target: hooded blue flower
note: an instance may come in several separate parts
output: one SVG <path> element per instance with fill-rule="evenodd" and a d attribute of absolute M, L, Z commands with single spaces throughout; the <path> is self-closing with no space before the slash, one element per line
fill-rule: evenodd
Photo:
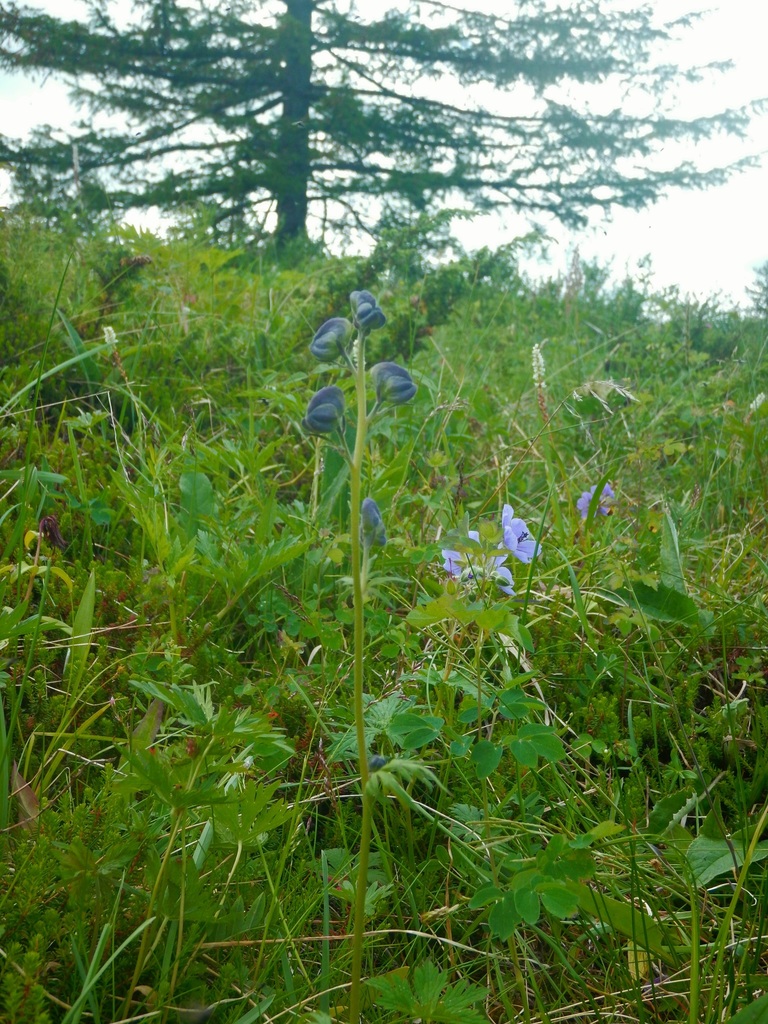
<path fill-rule="evenodd" d="M 370 371 L 376 390 L 376 398 L 378 403 L 388 402 L 393 405 L 405 404 L 413 398 L 416 393 L 417 388 L 407 370 L 392 362 L 381 362 L 373 366 Z"/>
<path fill-rule="evenodd" d="M 372 330 L 382 327 L 386 322 L 386 318 L 373 295 L 367 290 L 353 291 L 350 295 L 350 300 L 355 327 L 367 333 Z"/>
<path fill-rule="evenodd" d="M 441 551 L 444 559 L 443 568 L 455 579 L 464 582 L 488 579 L 497 583 L 502 591 L 514 597 L 513 580 L 510 570 L 504 565 L 507 555 L 489 555 L 479 551 L 467 551 L 463 552 L 446 548 Z M 479 543 L 480 539 L 478 531 L 468 531 L 469 539 Z"/>
<path fill-rule="evenodd" d="M 367 551 L 373 546 L 384 546 L 386 542 L 386 533 L 381 514 L 377 504 L 372 498 L 368 497 L 363 500 L 361 507 L 361 533 L 364 547 Z"/>
<path fill-rule="evenodd" d="M 309 434 L 330 434 L 336 429 L 343 429 L 345 401 L 343 391 L 337 385 L 331 385 L 321 389 L 314 394 L 308 403 L 307 412 L 302 422 L 303 427 Z"/>
<path fill-rule="evenodd" d="M 529 564 L 540 551 L 540 545 L 531 535 L 525 523 L 522 519 L 514 517 L 514 511 L 512 506 L 505 504 L 503 508 L 502 517 L 503 543 L 515 557 L 525 564 Z"/>
<path fill-rule="evenodd" d="M 345 318 L 336 317 L 328 320 L 316 332 L 310 345 L 310 350 L 317 359 L 326 362 L 333 362 L 343 354 L 354 332 L 354 328 L 351 322 Z"/>
<path fill-rule="evenodd" d="M 582 519 L 587 519 L 589 511 L 590 504 L 595 492 L 597 485 L 593 485 L 589 490 L 582 493 L 576 504 Z M 615 497 L 615 494 L 610 484 L 606 483 L 601 493 L 600 499 L 601 503 L 605 500 L 606 504 L 599 504 L 597 511 L 600 515 L 610 515 L 610 504 Z"/>

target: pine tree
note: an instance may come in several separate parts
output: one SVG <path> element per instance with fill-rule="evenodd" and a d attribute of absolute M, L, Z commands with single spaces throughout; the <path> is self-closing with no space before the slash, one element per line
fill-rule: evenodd
<path fill-rule="evenodd" d="M 721 181 L 735 168 L 701 171 L 687 163 L 663 166 L 658 154 L 674 140 L 699 141 L 722 131 L 744 134 L 749 112 L 730 111 L 687 121 L 670 115 L 664 98 L 676 83 L 701 76 L 707 69 L 679 69 L 656 62 L 655 49 L 691 23 L 689 18 L 658 27 L 648 6 L 622 12 L 606 0 L 584 0 L 556 8 L 548 0 L 510 1 L 508 17 L 472 12 L 438 0 L 421 0 L 377 14 L 346 0 L 186 0 L 136 0 L 128 26 L 117 20 L 114 0 L 88 0 L 88 22 L 65 21 L 13 3 L 0 9 L 0 68 L 62 77 L 88 115 L 69 139 L 42 127 L 26 145 L 0 135 L 0 159 L 13 169 L 20 197 L 65 207 L 72 198 L 94 215 L 101 209 L 208 207 L 214 226 L 252 235 L 271 223 L 280 242 L 305 236 L 310 215 L 315 225 L 369 229 L 377 221 L 391 224 L 445 204 L 551 213 L 568 225 L 583 223 L 589 208 L 648 205 L 671 186 L 694 187 Z M 609 110 L 587 100 L 590 85 L 608 82 L 631 101 Z M 106 128 L 98 118 L 113 115 Z"/>

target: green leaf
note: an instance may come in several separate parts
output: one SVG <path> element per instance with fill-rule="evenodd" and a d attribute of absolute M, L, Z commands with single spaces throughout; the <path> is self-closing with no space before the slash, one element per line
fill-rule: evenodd
<path fill-rule="evenodd" d="M 507 741 L 511 752 L 518 762 L 527 767 L 535 767 L 540 757 L 548 763 L 560 761 L 567 755 L 562 742 L 551 726 L 534 723 L 527 723 L 520 728 L 515 736 Z"/>
<path fill-rule="evenodd" d="M 410 983 L 398 973 L 393 972 L 381 978 L 370 979 L 367 984 L 376 991 L 375 1003 L 382 1008 L 393 1011 L 411 1020 L 418 1019 L 435 1024 L 486 1024 L 487 1017 L 471 1007 L 486 997 L 488 990 L 461 979 L 452 983 L 449 971 L 441 971 L 428 959 L 413 969 L 410 976 Z"/>
<path fill-rule="evenodd" d="M 648 832 L 657 835 L 663 834 L 669 825 L 675 820 L 678 813 L 691 799 L 691 792 L 678 792 L 664 797 L 657 801 L 649 815 Z"/>
<path fill-rule="evenodd" d="M 475 621 L 476 625 L 487 632 L 492 633 L 498 631 L 506 624 L 509 617 L 509 613 L 505 608 L 497 606 L 492 606 L 487 608 L 476 616 Z"/>
<path fill-rule="evenodd" d="M 504 718 L 515 720 L 529 718 L 532 710 L 543 709 L 544 705 L 539 699 L 528 696 L 519 685 L 505 690 L 499 695 L 500 713 Z"/>
<path fill-rule="evenodd" d="M 705 887 L 715 878 L 722 875 L 731 875 L 743 866 L 745 858 L 744 840 L 727 842 L 723 839 L 713 839 L 700 835 L 689 844 L 686 853 L 686 857 L 691 868 L 696 882 L 700 887 Z M 768 841 L 757 844 L 752 854 L 751 862 L 763 861 L 768 855 Z"/>
<path fill-rule="evenodd" d="M 475 745 L 472 750 L 471 759 L 475 766 L 478 778 L 486 778 L 494 772 L 500 762 L 503 752 L 503 747 L 495 744 L 486 739 L 481 739 Z"/>
<path fill-rule="evenodd" d="M 623 589 L 616 591 L 616 596 L 620 597 L 628 606 L 636 608 L 648 618 L 659 621 L 692 625 L 698 622 L 699 615 L 697 606 L 693 600 L 685 594 L 662 584 L 655 588 L 641 582 L 635 582 L 630 590 Z"/>
<path fill-rule="evenodd" d="M 439 736 L 444 724 L 444 719 L 438 716 L 432 716 L 415 712 L 407 711 L 394 716 L 389 725 L 387 732 L 393 742 L 405 750 L 414 750 L 431 742 Z"/>
<path fill-rule="evenodd" d="M 479 909 L 499 899 L 502 895 L 501 890 L 496 886 L 491 884 L 481 887 L 471 898 L 468 905 L 470 909 Z"/>
<path fill-rule="evenodd" d="M 84 674 L 91 645 L 91 634 L 93 622 L 96 589 L 95 570 L 90 573 L 73 622 L 72 634 L 69 644 L 69 694 L 74 697 Z"/>
<path fill-rule="evenodd" d="M 540 884 L 537 888 L 542 903 L 547 911 L 558 919 L 564 919 L 573 915 L 579 907 L 579 899 L 571 890 L 561 883 L 553 881 Z"/>
<path fill-rule="evenodd" d="M 179 481 L 180 495 L 180 502 L 182 513 L 181 522 L 188 539 L 195 536 L 203 518 L 209 518 L 215 516 L 216 506 L 214 490 L 210 480 L 205 473 L 197 471 L 189 471 L 181 474 Z"/>
<path fill-rule="evenodd" d="M 488 921 L 492 935 L 503 941 L 508 940 L 514 932 L 516 927 L 521 923 L 522 918 L 517 908 L 514 893 L 509 892 L 490 910 Z"/>
<path fill-rule="evenodd" d="M 729 1019 L 728 1024 L 766 1024 L 768 1021 L 768 994 L 764 994 L 759 998 L 745 1007 Z"/>
<path fill-rule="evenodd" d="M 655 954 L 668 963 L 675 963 L 676 957 L 672 948 L 674 944 L 671 937 L 657 920 L 642 912 L 629 902 L 622 902 L 578 883 L 571 883 L 570 887 L 577 899 L 578 906 L 584 911 L 623 936 L 631 940 L 640 948 Z"/>
<path fill-rule="evenodd" d="M 450 620 L 455 620 L 464 625 L 472 623 L 478 611 L 478 605 L 468 605 L 458 597 L 445 593 L 437 599 L 412 609 L 405 620 L 417 629 L 424 629 L 443 621 Z"/>
<path fill-rule="evenodd" d="M 65 328 L 68 346 L 75 356 L 80 357 L 79 361 L 88 383 L 93 385 L 99 383 L 102 378 L 99 369 L 92 356 L 72 324 L 60 309 L 56 311 Z"/>
<path fill-rule="evenodd" d="M 531 925 L 535 924 L 540 918 L 541 905 L 538 893 L 533 888 L 526 888 L 514 891 L 514 899 L 516 909 L 523 921 Z"/>
<path fill-rule="evenodd" d="M 660 577 L 662 585 L 681 594 L 685 594 L 686 590 L 679 547 L 677 529 L 668 509 L 666 508 L 662 522 L 660 549 Z"/>
<path fill-rule="evenodd" d="M 467 755 L 472 745 L 473 738 L 471 734 L 467 734 L 451 741 L 450 748 L 450 752 L 453 757 L 463 757 Z"/>

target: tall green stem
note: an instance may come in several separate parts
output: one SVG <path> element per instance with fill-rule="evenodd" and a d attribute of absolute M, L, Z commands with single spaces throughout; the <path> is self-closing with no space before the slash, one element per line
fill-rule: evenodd
<path fill-rule="evenodd" d="M 354 690 L 353 703 L 361 785 L 362 817 L 358 859 L 357 882 L 353 930 L 353 954 L 349 1009 L 350 1024 L 358 1024 L 360 1018 L 362 965 L 368 866 L 371 840 L 371 801 L 366 789 L 369 773 L 365 740 L 363 695 L 364 679 L 364 594 L 362 574 L 361 529 L 360 517 L 362 473 L 367 427 L 364 336 L 362 330 L 359 335 L 357 364 L 355 370 L 357 413 L 357 425 L 354 449 L 350 466 L 350 489 L 351 571 L 353 583 L 354 618 L 354 666 L 353 670 Z"/>

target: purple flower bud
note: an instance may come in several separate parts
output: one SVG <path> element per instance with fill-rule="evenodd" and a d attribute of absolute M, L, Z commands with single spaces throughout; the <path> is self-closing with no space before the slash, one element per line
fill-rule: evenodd
<path fill-rule="evenodd" d="M 321 389 L 313 395 L 309 402 L 306 415 L 302 422 L 302 426 L 308 433 L 322 435 L 331 433 L 336 429 L 343 429 L 345 401 L 343 392 L 337 385 L 331 385 Z"/>
<path fill-rule="evenodd" d="M 413 398 L 416 393 L 417 388 L 407 370 L 394 363 L 388 362 L 382 362 L 373 366 L 370 371 L 376 388 L 376 398 L 379 403 L 388 402 L 393 405 L 405 404 Z"/>
<path fill-rule="evenodd" d="M 348 319 L 336 317 L 328 320 L 316 332 L 310 346 L 311 353 L 318 359 L 325 362 L 333 362 L 343 354 L 355 328 Z"/>
<path fill-rule="evenodd" d="M 379 770 L 387 764 L 389 759 L 381 755 L 371 755 L 368 761 L 368 767 L 369 771 L 374 772 Z"/>
<path fill-rule="evenodd" d="M 381 514 L 376 502 L 370 498 L 365 498 L 362 503 L 361 510 L 361 533 L 363 544 L 366 550 L 373 546 L 384 546 L 386 542 L 386 533 Z"/>
<path fill-rule="evenodd" d="M 386 322 L 386 318 L 373 295 L 369 291 L 361 290 L 350 293 L 350 301 L 353 313 L 354 324 L 357 328 L 366 332 L 382 327 Z"/>

